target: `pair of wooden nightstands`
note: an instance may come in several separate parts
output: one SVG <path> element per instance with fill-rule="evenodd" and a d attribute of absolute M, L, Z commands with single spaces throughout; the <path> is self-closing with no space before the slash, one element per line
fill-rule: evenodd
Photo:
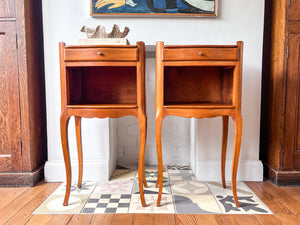
<path fill-rule="evenodd" d="M 143 187 L 147 187 L 144 170 L 144 157 L 147 125 L 146 120 L 145 87 L 145 46 L 143 42 L 138 42 L 137 45 L 119 46 L 67 46 L 60 42 L 61 95 L 61 134 L 63 153 L 66 167 L 67 187 L 63 205 L 67 205 L 70 193 L 71 179 L 71 170 L 68 143 L 67 130 L 69 118 L 75 115 L 75 123 L 79 164 L 79 172 L 78 187 L 81 187 L 82 175 L 81 117 L 90 118 L 94 117 L 101 118 L 109 117 L 116 118 L 128 115 L 136 116 L 139 122 L 140 130 L 139 171 L 139 187 L 142 206 L 146 206 L 144 196 Z M 157 184 L 159 191 L 157 205 L 160 205 L 163 183 L 163 171 L 161 137 L 161 129 L 163 118 L 169 115 L 200 118 L 222 116 L 223 122 L 222 157 L 221 163 L 223 187 L 225 187 L 225 164 L 229 116 L 233 118 L 235 126 L 235 138 L 232 171 L 232 182 L 233 194 L 236 205 L 239 207 L 236 190 L 236 179 L 240 148 L 242 128 L 241 107 L 242 50 L 243 46 L 242 42 L 237 42 L 237 45 L 209 46 L 164 46 L 164 42 L 157 42 L 156 49 L 156 138 L 158 162 L 158 175 Z"/>

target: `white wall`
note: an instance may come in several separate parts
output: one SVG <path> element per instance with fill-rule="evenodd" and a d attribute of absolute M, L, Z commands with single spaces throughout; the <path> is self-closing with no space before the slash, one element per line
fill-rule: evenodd
<path fill-rule="evenodd" d="M 164 164 L 171 165 L 189 165 L 190 159 L 190 119 L 171 116 L 164 119 L 162 129 L 163 160 Z M 147 127 L 147 137 L 146 144 L 145 163 L 147 165 L 157 165 L 155 134 L 155 59 L 146 59 L 146 93 Z M 118 145 L 118 164 L 133 164 L 138 162 L 139 140 L 139 126 L 136 118 L 130 116 L 118 119 L 117 139 Z"/>
<path fill-rule="evenodd" d="M 59 122 L 60 108 L 60 90 L 59 71 L 58 42 L 63 41 L 69 44 L 76 44 L 78 38 L 84 37 L 80 30 L 83 25 L 94 27 L 99 24 L 104 25 L 109 30 L 114 24 L 118 24 L 121 28 L 128 26 L 131 30 L 127 37 L 132 45 L 137 41 L 143 41 L 148 45 L 152 45 L 159 41 L 163 41 L 167 44 L 234 44 L 239 40 L 244 41 L 244 47 L 243 93 L 242 100 L 243 134 L 241 153 L 241 160 L 255 163 L 258 175 L 262 178 L 262 171 L 261 164 L 258 159 L 259 155 L 259 138 L 260 98 L 262 54 L 263 21 L 264 1 L 258 0 L 249 1 L 245 0 L 219 0 L 219 10 L 217 18 L 199 18 L 195 17 L 187 18 L 162 18 L 154 17 L 146 18 L 124 17 L 107 17 L 93 18 L 89 16 L 90 1 L 72 0 L 43 0 L 44 35 L 46 76 L 47 121 L 48 141 L 48 160 L 46 166 L 46 179 L 51 180 L 60 179 L 65 176 L 63 169 L 51 176 L 54 172 L 53 168 L 58 164 L 63 168 L 60 140 Z M 196 173 L 197 177 L 202 178 L 199 174 L 203 162 L 214 164 L 220 159 L 221 119 L 211 119 L 193 120 L 192 124 L 189 119 L 170 117 L 163 122 L 163 133 L 164 163 L 186 165 L 190 163 L 190 147 L 194 147 L 191 156 L 195 162 Z M 97 164 L 95 171 L 108 167 L 108 163 L 110 144 L 109 130 L 110 124 L 108 119 L 101 120 L 95 119 L 83 119 L 83 136 L 84 160 L 88 163 L 94 160 Z M 118 161 L 122 163 L 131 162 L 137 162 L 138 144 L 138 122 L 132 117 L 125 117 L 117 120 L 117 126 L 115 130 L 118 153 Z M 154 99 L 155 63 L 153 59 L 147 59 L 146 63 L 148 130 L 146 149 L 146 164 L 156 164 L 156 157 L 154 123 Z M 72 130 L 70 134 L 70 144 L 72 159 L 76 161 L 76 152 L 75 141 L 72 122 Z M 230 122 L 228 153 L 228 160 L 231 160 L 231 155 L 233 144 L 233 126 Z M 218 178 L 219 170 L 212 166 L 212 177 Z M 193 142 L 190 144 L 190 135 Z M 244 172 L 248 170 L 246 165 Z"/>
<path fill-rule="evenodd" d="M 262 164 L 259 160 L 260 111 L 261 88 L 262 47 L 263 25 L 263 17 L 264 1 L 243 1 L 222 1 L 220 9 L 221 13 L 219 26 L 211 26 L 209 30 L 219 30 L 215 37 L 208 38 L 208 40 L 218 43 L 223 40 L 240 40 L 244 41 L 243 87 L 242 88 L 242 106 L 243 128 L 241 151 L 238 175 L 238 179 L 247 180 L 263 180 L 263 169 Z M 221 152 L 222 122 L 221 117 L 213 119 L 209 119 L 193 120 L 195 131 L 191 135 L 195 137 L 192 138 L 196 150 L 193 150 L 196 163 L 194 169 L 197 179 L 202 180 L 221 180 L 220 168 Z M 231 161 L 233 149 L 234 137 L 234 127 L 231 119 L 229 125 L 229 131 L 226 170 L 226 179 L 231 180 Z"/>

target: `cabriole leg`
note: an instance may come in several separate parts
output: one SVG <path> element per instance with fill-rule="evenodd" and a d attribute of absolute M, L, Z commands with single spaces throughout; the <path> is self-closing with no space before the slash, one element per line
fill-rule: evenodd
<path fill-rule="evenodd" d="M 147 187 L 146 178 L 145 180 L 144 163 L 145 148 L 146 136 L 146 117 L 144 113 L 139 113 L 138 119 L 139 123 L 140 131 L 140 141 L 139 160 L 139 166 L 138 170 L 139 176 L 139 187 L 141 202 L 143 207 L 147 206 L 146 205 L 145 199 L 144 196 L 143 186 L 144 184 L 146 188 Z"/>
<path fill-rule="evenodd" d="M 222 149 L 221 162 L 221 166 L 222 184 L 225 189 L 226 188 L 225 173 L 226 154 L 227 147 L 228 133 L 228 116 L 222 116 L 223 127 L 222 138 Z"/>
<path fill-rule="evenodd" d="M 75 121 L 76 139 L 77 144 L 78 158 L 78 187 L 81 188 L 82 183 L 83 165 L 82 147 L 81 134 L 81 117 L 77 116 L 75 116 Z"/>
<path fill-rule="evenodd" d="M 66 190 L 63 205 L 67 207 L 70 194 L 71 182 L 71 168 L 69 151 L 68 140 L 68 127 L 69 119 L 70 117 L 65 114 L 67 113 L 62 112 L 60 119 L 61 138 L 63 154 L 64 158 L 66 174 Z"/>
<path fill-rule="evenodd" d="M 239 158 L 241 142 L 242 132 L 242 119 L 239 113 L 236 113 L 234 117 L 233 117 L 235 129 L 234 151 L 233 153 L 232 172 L 232 187 L 233 195 L 236 206 L 237 207 L 239 207 L 239 204 L 237 194 L 236 183 L 237 173 Z"/>
<path fill-rule="evenodd" d="M 160 115 L 159 114 L 156 118 L 156 144 L 157 150 L 158 168 L 158 175 L 156 185 L 160 186 L 159 187 L 159 190 L 157 202 L 157 206 L 160 206 L 161 198 L 162 194 L 163 182 L 163 168 L 162 153 L 161 136 L 161 132 L 163 117 Z"/>

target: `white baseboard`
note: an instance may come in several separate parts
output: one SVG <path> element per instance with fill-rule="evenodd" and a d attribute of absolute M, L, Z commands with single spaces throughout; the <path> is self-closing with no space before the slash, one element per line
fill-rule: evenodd
<path fill-rule="evenodd" d="M 194 165 L 194 169 L 192 168 L 194 174 L 197 180 L 202 181 L 221 181 L 221 161 L 197 161 L 195 167 Z M 263 165 L 261 161 L 257 160 L 258 161 L 246 160 L 240 160 L 239 163 L 237 176 L 237 180 L 242 181 L 263 181 Z M 226 181 L 231 181 L 231 161 L 227 161 L 226 163 L 225 174 Z"/>
<path fill-rule="evenodd" d="M 109 166 L 108 164 L 108 160 L 99 160 L 95 161 L 84 161 L 83 164 L 83 181 L 107 181 L 111 175 L 108 170 Z M 58 161 L 47 161 L 44 168 L 45 178 L 45 182 L 62 182 L 66 180 L 66 174 L 65 169 L 64 162 Z M 72 168 L 72 181 L 77 181 L 78 177 L 78 166 L 77 161 L 73 161 L 71 162 Z"/>

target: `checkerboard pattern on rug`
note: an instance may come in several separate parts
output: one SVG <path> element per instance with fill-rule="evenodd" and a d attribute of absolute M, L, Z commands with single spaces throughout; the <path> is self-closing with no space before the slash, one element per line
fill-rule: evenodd
<path fill-rule="evenodd" d="M 97 183 L 93 182 L 83 182 L 82 187 L 78 188 L 74 182 L 71 188 L 71 192 L 68 206 L 62 206 L 66 186 L 63 184 L 46 199 L 34 212 L 34 214 L 90 214 L 113 213 L 146 213 L 209 214 L 273 214 L 252 191 L 242 182 L 237 182 L 237 189 L 239 202 L 241 207 L 237 208 L 234 203 L 230 182 L 225 190 L 220 182 L 205 182 L 196 180 L 190 168 L 185 166 L 164 166 L 163 177 L 164 184 L 163 189 L 163 193 L 160 207 L 156 206 L 158 190 L 155 186 L 156 182 L 158 169 L 154 166 L 149 166 L 145 167 L 145 175 L 149 187 L 144 189 L 145 199 L 147 204 L 146 208 L 141 206 L 138 183 L 138 175 L 136 167 L 130 167 L 118 166 L 109 181 Z"/>

